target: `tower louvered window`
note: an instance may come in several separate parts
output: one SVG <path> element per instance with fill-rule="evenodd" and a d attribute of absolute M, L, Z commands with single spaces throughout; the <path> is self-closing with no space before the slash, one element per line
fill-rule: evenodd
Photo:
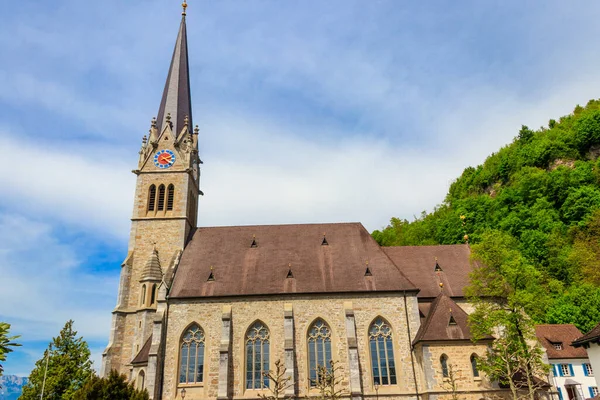
<path fill-rule="evenodd" d="M 369 340 L 373 378 L 373 385 L 392 385 L 397 384 L 397 381 L 393 348 L 393 341 L 392 330 L 386 321 L 379 317 L 371 325 L 369 329 Z"/>
<path fill-rule="evenodd" d="M 149 189 L 148 206 L 148 211 L 153 211 L 155 210 L 156 196 L 156 187 L 153 183 L 153 185 L 151 185 Z"/>
<path fill-rule="evenodd" d="M 179 382 L 183 384 L 191 384 L 203 382 L 204 358 L 205 338 L 204 331 L 196 324 L 192 324 L 185 332 L 182 338 L 180 350 Z"/>
<path fill-rule="evenodd" d="M 162 184 L 161 184 L 158 189 L 158 200 L 157 209 L 158 211 L 162 211 L 164 210 L 165 200 L 165 186 Z"/>
<path fill-rule="evenodd" d="M 171 184 L 168 186 L 167 193 L 167 209 L 168 211 L 173 210 L 174 198 L 174 186 L 175 185 Z"/>
<path fill-rule="evenodd" d="M 269 330 L 262 322 L 258 321 L 250 327 L 246 334 L 246 389 L 261 389 L 269 386 L 269 378 L 265 376 L 269 369 Z"/>
<path fill-rule="evenodd" d="M 331 349 L 331 330 L 327 324 L 322 320 L 318 318 L 311 326 L 308 332 L 308 349 L 309 371 L 310 386 L 316 386 L 319 379 L 318 376 L 318 367 L 324 367 L 331 371 L 332 350 Z"/>

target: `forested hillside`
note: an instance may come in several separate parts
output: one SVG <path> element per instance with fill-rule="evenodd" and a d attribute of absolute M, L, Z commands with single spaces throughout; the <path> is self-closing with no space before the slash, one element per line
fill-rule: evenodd
<path fill-rule="evenodd" d="M 476 243 L 499 232 L 511 236 L 521 255 L 537 269 L 547 297 L 539 299 L 540 310 L 535 318 L 540 323 L 575 323 L 584 333 L 600 321 L 600 158 L 600 100 L 592 100 L 584 107 L 577 106 L 573 113 L 558 120 L 550 120 L 548 125 L 534 132 L 524 125 L 512 142 L 487 158 L 482 166 L 467 168 L 451 186 L 444 202 L 431 213 L 423 213 L 420 218 L 410 221 L 392 218 L 390 225 L 381 231 L 373 231 L 373 236 L 382 246 L 418 245 Z"/>

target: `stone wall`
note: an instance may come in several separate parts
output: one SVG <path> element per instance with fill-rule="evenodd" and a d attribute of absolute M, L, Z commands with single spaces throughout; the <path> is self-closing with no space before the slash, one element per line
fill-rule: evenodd
<path fill-rule="evenodd" d="M 349 397 L 351 370 L 349 360 L 348 336 L 352 336 L 346 324 L 346 313 L 350 307 L 354 316 L 359 365 L 360 391 L 367 396 L 414 397 L 415 389 L 411 360 L 405 309 L 402 294 L 374 294 L 339 295 L 287 296 L 277 299 L 265 297 L 246 299 L 169 301 L 163 394 L 163 399 L 176 399 L 182 387 L 186 387 L 186 399 L 218 398 L 220 350 L 222 344 L 223 308 L 231 307 L 231 351 L 227 394 L 236 398 L 256 399 L 261 394 L 269 394 L 268 390 L 247 390 L 244 385 L 245 337 L 246 331 L 255 321 L 260 320 L 270 329 L 270 368 L 273 369 L 275 360 L 285 361 L 285 310 L 291 308 L 293 315 L 294 334 L 295 394 L 301 396 L 316 394 L 314 389 L 310 389 L 308 376 L 307 333 L 310 326 L 318 317 L 329 323 L 332 333 L 332 348 L 333 358 L 341 366 L 342 387 Z M 383 317 L 393 329 L 394 355 L 397 364 L 398 384 L 390 386 L 380 386 L 377 394 L 373 388 L 368 345 L 368 326 L 379 316 Z M 179 344 L 181 336 L 187 327 L 195 321 L 205 330 L 206 342 L 204 383 L 197 385 L 178 386 Z M 416 296 L 406 298 L 411 331 L 413 338 L 418 328 L 418 314 Z"/>

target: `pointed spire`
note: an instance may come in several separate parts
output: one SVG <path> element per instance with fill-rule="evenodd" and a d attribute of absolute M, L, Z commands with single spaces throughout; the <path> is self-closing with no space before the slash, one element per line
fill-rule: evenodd
<path fill-rule="evenodd" d="M 161 281 L 163 276 L 158 253 L 155 245 L 153 251 L 150 257 L 147 261 L 142 273 L 141 281 L 142 280 Z"/>
<path fill-rule="evenodd" d="M 165 121 L 168 114 L 171 114 L 171 121 L 173 125 L 173 132 L 177 136 L 184 127 L 187 116 L 189 126 L 193 126 L 192 121 L 191 98 L 189 79 L 189 69 L 187 39 L 186 20 L 186 12 L 187 4 L 184 0 L 183 7 L 182 18 L 173 54 L 171 63 L 158 113 L 157 122 L 160 135 L 165 127 Z"/>

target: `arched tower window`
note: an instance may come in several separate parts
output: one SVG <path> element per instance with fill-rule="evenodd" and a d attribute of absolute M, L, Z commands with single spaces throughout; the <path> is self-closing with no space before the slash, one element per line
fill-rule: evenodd
<path fill-rule="evenodd" d="M 369 340 L 373 378 L 374 385 L 393 385 L 397 383 L 393 346 L 393 341 L 392 330 L 388 323 L 379 316 L 371 325 L 369 329 Z"/>
<path fill-rule="evenodd" d="M 157 288 L 156 284 L 154 284 L 152 285 L 151 300 L 151 305 L 154 305 L 156 300 L 156 294 Z"/>
<path fill-rule="evenodd" d="M 245 337 L 246 345 L 246 389 L 259 389 L 269 386 L 269 379 L 262 374 L 269 372 L 269 329 L 261 322 L 257 320 L 248 330 Z"/>
<path fill-rule="evenodd" d="M 477 365 L 477 360 L 478 356 L 476 354 L 472 354 L 470 358 L 471 365 L 472 369 L 473 376 L 475 377 L 479 377 L 479 373 Z"/>
<path fill-rule="evenodd" d="M 316 386 L 318 380 L 317 371 L 319 366 L 325 367 L 331 369 L 332 352 L 331 349 L 331 328 L 321 319 L 317 319 L 310 327 L 308 331 L 308 335 L 307 339 L 308 345 L 309 377 L 311 387 L 312 386 Z"/>
<path fill-rule="evenodd" d="M 184 333 L 181 341 L 180 354 L 179 383 L 186 384 L 190 384 L 203 382 L 204 359 L 205 337 L 203 330 L 196 324 L 192 324 Z"/>
<path fill-rule="evenodd" d="M 137 381 L 137 389 L 142 390 L 144 389 L 145 381 L 145 374 L 143 370 L 139 373 Z"/>
<path fill-rule="evenodd" d="M 442 374 L 444 378 L 448 378 L 449 377 L 448 360 L 448 356 L 444 354 L 440 357 L 441 370 L 442 368 Z"/>
<path fill-rule="evenodd" d="M 165 186 L 162 184 L 161 184 L 158 189 L 158 194 L 157 209 L 158 211 L 162 211 L 164 210 L 165 200 Z"/>
<path fill-rule="evenodd" d="M 140 305 L 143 306 L 145 304 L 146 300 L 146 287 L 145 283 L 142 287 L 140 298 Z"/>
<path fill-rule="evenodd" d="M 168 186 L 167 193 L 167 209 L 168 211 L 173 210 L 174 198 L 174 193 L 175 189 L 173 184 L 171 184 Z"/>
<path fill-rule="evenodd" d="M 152 184 L 149 189 L 148 204 L 148 211 L 153 211 L 155 210 L 156 196 L 156 186 L 153 184 Z"/>

